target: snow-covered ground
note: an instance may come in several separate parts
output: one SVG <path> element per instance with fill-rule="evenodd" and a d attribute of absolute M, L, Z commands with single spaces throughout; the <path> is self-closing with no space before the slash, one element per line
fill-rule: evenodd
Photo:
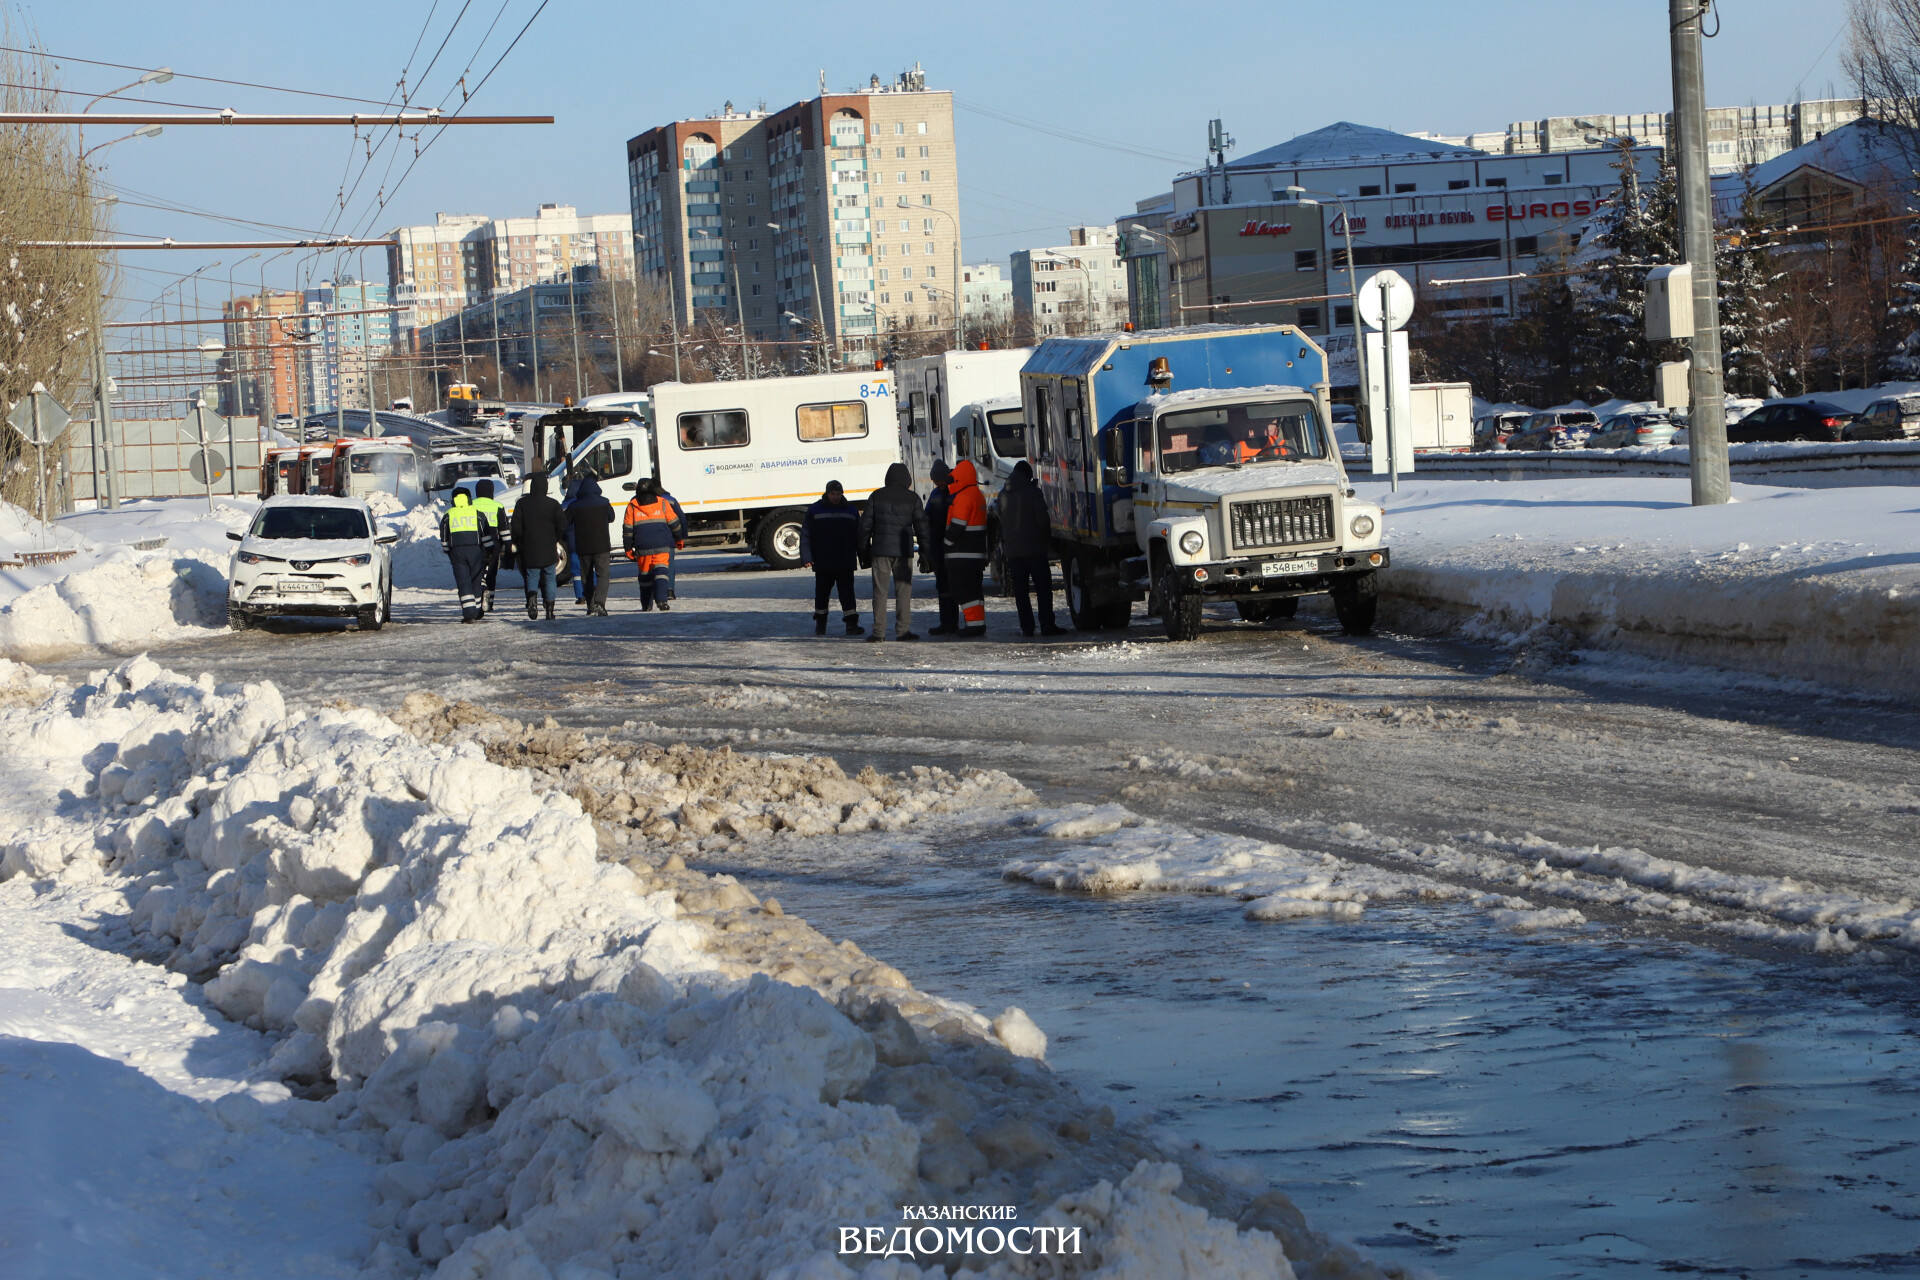
<path fill-rule="evenodd" d="M 1394 566 L 1380 581 L 1404 622 L 1426 611 L 1474 635 L 1512 642 L 1535 638 L 1551 627 L 1569 642 L 1898 693 L 1920 690 L 1920 502 L 1907 487 L 1809 489 L 1735 485 L 1732 504 L 1692 508 L 1686 479 L 1622 478 L 1526 481 L 1419 480 L 1416 476 L 1395 494 L 1379 481 L 1360 480 L 1361 492 L 1385 505 Z"/>
<path fill-rule="evenodd" d="M 679 852 L 773 837 L 800 842 L 910 826 L 935 814 L 1031 803 L 1030 793 L 1002 773 L 926 770 L 848 777 L 832 760 L 612 744 L 412 696 L 396 719 L 352 707 L 289 710 L 275 686 L 184 679 L 141 657 L 68 688 L 11 663 L 0 669 L 0 876 L 0 1082 L 13 1123 L 8 1177 L 32 1177 L 33 1229 L 0 1228 L 0 1263 L 62 1275 L 330 1275 L 526 1278 L 845 1276 L 842 1229 L 874 1227 L 890 1242 L 910 1205 L 938 1220 L 999 1205 L 1028 1230 L 1073 1231 L 1084 1252 L 1057 1260 L 1074 1275 L 1289 1277 L 1390 1275 L 1312 1229 L 1279 1193 L 1231 1179 L 1204 1151 L 1171 1151 L 1088 1100 L 1043 1065 L 1047 1037 L 1015 1006 L 993 1017 L 925 993 L 848 942 L 836 945 L 730 879 L 687 871 Z M 982 1236 L 974 1249 L 916 1244 L 922 1263 L 967 1262 L 980 1277 L 1027 1274 L 1027 1264 Z M 82 1133 L 150 1160 L 90 1176 Z M 865 1280 L 923 1275 L 902 1262 L 850 1258 Z"/>

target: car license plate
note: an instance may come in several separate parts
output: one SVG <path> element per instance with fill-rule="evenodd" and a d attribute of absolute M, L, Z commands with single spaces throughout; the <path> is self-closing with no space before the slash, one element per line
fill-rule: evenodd
<path fill-rule="evenodd" d="M 1263 562 L 1261 568 L 1263 576 L 1278 576 L 1309 573 L 1317 570 L 1317 560 L 1282 560 Z"/>
<path fill-rule="evenodd" d="M 284 593 L 319 593 L 322 589 L 321 583 L 304 580 L 282 580 L 279 584 L 279 592 Z"/>

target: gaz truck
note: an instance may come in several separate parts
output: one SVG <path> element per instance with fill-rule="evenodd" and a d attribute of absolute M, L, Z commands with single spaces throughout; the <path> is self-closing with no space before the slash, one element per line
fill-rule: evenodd
<path fill-rule="evenodd" d="M 1264 621 L 1292 616 L 1302 595 L 1327 592 L 1347 634 L 1369 633 L 1376 609 L 1376 573 L 1389 564 L 1381 507 L 1356 498 L 1331 435 L 1326 354 L 1293 326 L 1204 325 L 1173 330 L 1045 340 L 1020 372 L 1028 456 L 1048 500 L 1069 610 L 1078 630 L 1123 629 L 1140 598 L 1176 642 L 1198 638 L 1207 601 L 1232 601 L 1243 620 Z"/>

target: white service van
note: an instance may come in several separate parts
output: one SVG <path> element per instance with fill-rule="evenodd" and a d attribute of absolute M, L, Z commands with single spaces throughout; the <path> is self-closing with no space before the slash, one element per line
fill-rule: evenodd
<path fill-rule="evenodd" d="M 550 493 L 562 498 L 576 476 L 591 473 L 616 507 L 624 503 L 641 477 L 655 475 L 686 513 L 689 546 L 747 546 L 776 568 L 798 567 L 800 525 L 806 507 L 820 496 L 828 480 L 839 479 L 849 500 L 858 504 L 883 484 L 888 467 L 899 460 L 892 377 L 885 370 L 692 384 L 662 383 L 651 386 L 644 419 L 629 410 L 562 411 L 522 425 L 529 472 L 545 465 L 553 481 Z M 596 414 L 619 418 L 586 433 Z M 510 507 L 523 490 L 514 489 L 502 503 Z"/>
<path fill-rule="evenodd" d="M 991 460 L 958 448 L 961 432 L 974 424 L 973 408 L 983 402 L 1020 397 L 1020 371 L 1033 351 L 1032 347 L 1006 350 L 956 350 L 900 361 L 896 367 L 901 455 L 912 471 L 916 490 L 924 496 L 931 492 L 930 467 L 936 459 L 952 465 L 965 455 L 974 457 L 982 485 L 989 498 L 1022 454 L 994 454 Z"/>

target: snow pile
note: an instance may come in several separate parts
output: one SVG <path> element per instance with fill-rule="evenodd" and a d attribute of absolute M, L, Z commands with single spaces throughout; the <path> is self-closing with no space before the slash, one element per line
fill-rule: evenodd
<path fill-rule="evenodd" d="M 1053 839 L 1076 842 L 1068 852 L 1010 860 L 1002 869 L 1003 876 L 1063 889 L 1102 894 L 1147 890 L 1223 895 L 1246 903 L 1245 916 L 1253 920 L 1358 919 L 1372 902 L 1413 899 L 1461 901 L 1490 911 L 1501 926 L 1523 930 L 1584 924 L 1582 913 L 1566 909 L 1543 911 L 1524 898 L 1472 891 L 1423 876 L 1390 871 L 1320 853 L 1239 836 L 1167 827 L 1113 804 L 1096 808 L 1085 804 L 1021 814 L 1012 821 Z"/>
<path fill-rule="evenodd" d="M 1519 648 L 1552 627 L 1579 644 L 1901 693 L 1920 687 L 1920 519 L 1905 488 L 1783 489 L 1736 484 L 1734 504 L 1691 508 L 1685 479 L 1612 478 L 1603 480 L 1445 481 L 1369 493 L 1386 504 L 1393 567 L 1380 576 L 1381 592 L 1397 624 L 1418 626 L 1431 618 Z"/>
<path fill-rule="evenodd" d="M 390 547 L 394 585 L 399 588 L 448 588 L 453 583 L 447 555 L 439 543 L 439 522 L 445 508 L 435 502 L 402 509 L 398 514 L 376 513 L 386 532 L 398 534 L 400 540 Z"/>
<path fill-rule="evenodd" d="M 1276 1192 L 1250 1199 L 1190 1151 L 1175 1165 L 1144 1133 L 1118 1125 L 1040 1063 L 1046 1037 L 1016 1008 L 993 1019 L 921 992 L 847 942 L 836 945 L 725 877 L 702 877 L 678 862 L 604 861 L 600 824 L 549 779 L 563 775 L 585 791 L 592 762 L 534 766 L 569 750 L 553 729 L 514 731 L 451 708 L 414 705 L 416 722 L 468 721 L 431 742 L 369 709 L 289 712 L 273 685 L 184 680 L 142 657 L 28 707 L 48 687 L 20 668 L 0 669 L 0 722 L 11 764 L 1 876 L 35 877 L 121 905 L 97 917 L 93 943 L 160 961 L 200 982 L 218 1009 L 279 1039 L 267 1067 L 305 1095 L 257 1112 L 235 1105 L 236 1123 L 285 1121 L 341 1136 L 382 1157 L 368 1275 L 600 1280 L 618 1277 L 852 1276 L 832 1254 L 840 1225 L 897 1226 L 902 1205 L 1015 1205 L 1030 1224 L 1082 1227 L 1087 1249 L 1059 1274 L 1292 1276 L 1282 1243 L 1307 1275 L 1380 1275 L 1360 1254 L 1311 1232 Z M 663 799 L 703 778 L 746 811 L 761 793 L 832 778 L 861 788 L 871 825 L 962 792 L 957 779 L 856 780 L 812 762 L 654 750 L 610 762 L 624 784 Z M 922 1257 L 997 1278 L 1027 1273 L 1027 1261 L 1002 1255 Z M 861 1273 L 870 1280 L 921 1273 L 877 1260 Z M 529 758 L 521 769 L 490 762 L 490 751 Z"/>
<path fill-rule="evenodd" d="M 776 835 L 792 837 L 902 830 L 930 815 L 1034 802 L 1032 793 L 1002 771 L 966 769 L 957 774 L 922 765 L 889 778 L 868 767 L 850 778 L 831 757 L 741 756 L 727 746 L 708 749 L 681 743 L 668 746 L 595 738 L 548 722 L 532 727 L 466 703 L 449 704 L 432 693 L 410 693 L 395 714 L 396 721 L 429 741 L 475 743 L 496 763 L 534 770 L 542 782 L 571 796 L 592 816 L 608 824 L 606 835 L 614 848 L 637 854 L 652 846 L 686 851 L 724 849 Z"/>

